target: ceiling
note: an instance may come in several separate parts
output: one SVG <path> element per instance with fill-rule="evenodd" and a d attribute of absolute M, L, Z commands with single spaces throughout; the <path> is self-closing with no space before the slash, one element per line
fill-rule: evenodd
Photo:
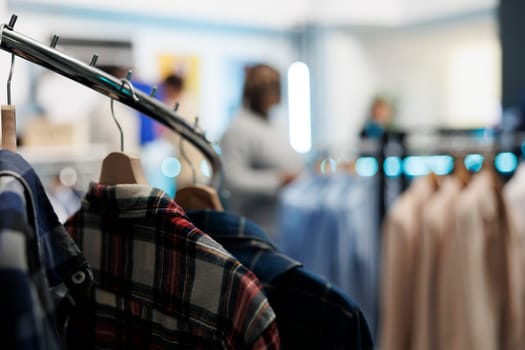
<path fill-rule="evenodd" d="M 9 8 L 26 7 L 38 7 L 42 9 L 83 10 L 137 13 L 147 15 L 235 24 L 281 29 L 288 28 L 307 22 L 328 25 L 359 25 L 402 26 L 417 22 L 483 10 L 494 10 L 497 5 L 497 0 L 340 0 L 262 0 L 257 1 L 235 0 L 150 0 L 146 2 L 141 0 L 6 0 Z"/>

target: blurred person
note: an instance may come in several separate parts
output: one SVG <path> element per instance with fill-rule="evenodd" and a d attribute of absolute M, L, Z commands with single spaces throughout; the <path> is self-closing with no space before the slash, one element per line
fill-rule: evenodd
<path fill-rule="evenodd" d="M 293 180 L 301 170 L 302 162 L 301 156 L 292 149 L 285 131 L 273 124 L 270 119 L 272 108 L 281 103 L 281 93 L 280 76 L 277 70 L 265 64 L 258 64 L 247 70 L 243 90 L 243 108 L 234 119 L 221 140 L 222 155 L 226 188 L 232 193 L 229 202 L 229 209 L 256 222 L 271 236 L 274 232 L 275 217 L 279 190 Z"/>
<path fill-rule="evenodd" d="M 376 96 L 373 100 L 371 104 L 369 115 L 362 131 L 361 132 L 361 137 L 376 138 L 382 136 L 385 130 L 389 128 L 392 122 L 393 116 L 393 108 L 390 102 L 386 98 L 381 96 Z"/>
<path fill-rule="evenodd" d="M 184 92 L 184 79 L 182 76 L 172 73 L 165 78 L 162 83 L 163 100 L 166 104 L 170 105 L 174 105 L 181 100 Z"/>

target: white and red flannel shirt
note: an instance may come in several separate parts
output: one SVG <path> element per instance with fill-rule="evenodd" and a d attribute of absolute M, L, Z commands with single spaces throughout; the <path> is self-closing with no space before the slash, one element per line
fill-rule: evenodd
<path fill-rule="evenodd" d="M 92 266 L 96 287 L 79 312 L 69 320 L 68 343 L 70 348 L 154 349 L 177 348 L 208 349 L 279 349 L 279 338 L 274 314 L 255 275 L 234 258 L 217 243 L 190 222 L 181 208 L 160 189 L 139 185 L 106 186 L 93 183 L 83 201 L 82 207 L 66 224 L 67 229 Z"/>

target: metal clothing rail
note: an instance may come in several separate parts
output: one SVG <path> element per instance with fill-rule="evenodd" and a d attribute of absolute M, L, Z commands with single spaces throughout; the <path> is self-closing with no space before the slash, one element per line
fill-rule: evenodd
<path fill-rule="evenodd" d="M 166 106 L 167 105 L 140 91 L 134 90 L 126 82 L 102 71 L 94 66 L 96 55 L 90 65 L 63 54 L 54 48 L 56 41 L 55 37 L 51 47 L 43 44 L 18 32 L 14 31 L 13 26 L 17 18 L 13 16 L 9 24 L 2 25 L 0 32 L 0 48 L 33 63 L 39 65 L 86 86 L 120 102 L 154 119 L 179 134 L 198 148 L 210 162 L 212 170 L 210 184 L 216 188 L 220 185 L 222 173 L 222 165 L 218 154 L 212 142 L 208 141 L 203 132 L 198 131 Z"/>

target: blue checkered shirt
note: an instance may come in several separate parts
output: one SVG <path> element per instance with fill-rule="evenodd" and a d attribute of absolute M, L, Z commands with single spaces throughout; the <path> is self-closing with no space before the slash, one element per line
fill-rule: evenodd
<path fill-rule="evenodd" d="M 283 349 L 373 349 L 374 347 L 367 323 L 360 309 L 352 299 L 323 279 L 302 267 L 300 263 L 281 253 L 262 230 L 252 221 L 229 213 L 207 210 L 188 212 L 188 216 L 195 225 L 209 234 L 244 265 L 253 271 L 262 284 L 268 299 L 277 317 L 277 324 Z"/>
<path fill-rule="evenodd" d="M 92 279 L 91 270 L 77 247 L 58 220 L 51 206 L 40 181 L 32 168 L 21 156 L 1 149 L 0 154 L 0 316 L 0 340 L 2 349 L 57 349 L 62 347 L 62 330 L 69 313 L 76 301 L 83 297 L 90 285 Z"/>

